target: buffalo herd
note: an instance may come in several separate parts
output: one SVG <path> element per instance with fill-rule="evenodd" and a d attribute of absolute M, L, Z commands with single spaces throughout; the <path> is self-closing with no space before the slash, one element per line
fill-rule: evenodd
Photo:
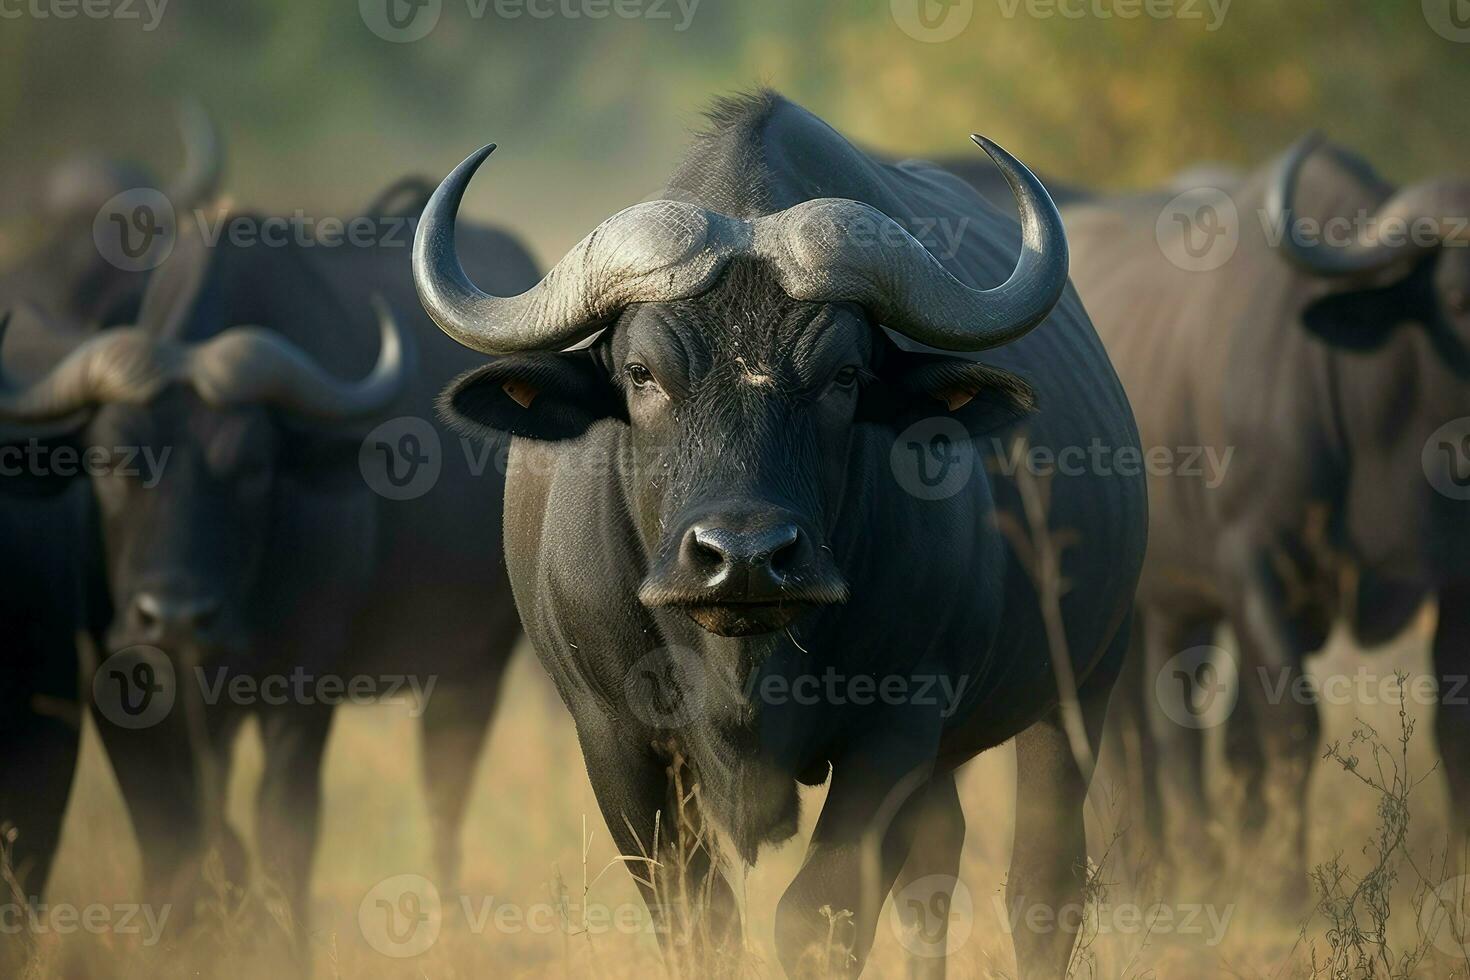
<path fill-rule="evenodd" d="M 1171 866 L 1212 876 L 1237 846 L 1276 848 L 1268 898 L 1299 907 L 1308 892 L 1306 785 L 1321 748 L 1317 705 L 1299 680 L 1338 622 L 1365 648 L 1396 637 L 1434 600 L 1435 733 L 1456 836 L 1470 831 L 1470 711 L 1462 697 L 1470 659 L 1470 181 L 1444 178 L 1395 187 L 1352 150 L 1310 135 L 1254 171 L 1202 168 L 1156 190 L 1115 196 L 1040 179 L 997 144 L 939 163 L 880 159 L 773 91 L 721 100 L 657 198 L 612 214 L 543 274 L 514 235 L 459 219 L 462 196 L 496 147 L 478 149 L 440 182 L 403 178 L 352 217 L 358 227 L 410 229 L 411 249 L 380 233 L 350 247 L 320 248 L 321 228 L 270 248 L 210 228 L 275 221 L 222 198 L 223 143 L 200 108 L 184 107 L 185 165 L 172 182 L 94 155 L 59 164 L 36 197 L 34 231 L 0 270 L 0 536 L 7 558 L 0 601 L 8 648 L 0 691 L 0 817 L 6 878 L 34 897 L 46 887 L 87 715 L 97 730 L 137 834 L 148 900 L 194 908 L 213 856 L 233 882 L 258 869 L 280 892 L 297 955 L 307 955 L 324 747 L 343 678 L 407 679 L 421 709 L 421 759 L 438 881 L 455 882 L 465 801 L 511 651 L 524 632 L 568 711 L 606 827 L 637 881 L 667 947 L 698 895 L 698 944 L 733 956 L 744 943 L 740 867 L 798 832 L 803 786 L 827 786 L 800 869 L 775 908 L 775 952 L 787 976 L 860 974 L 891 894 L 918 975 L 943 976 L 948 910 L 967 828 L 955 773 L 979 752 L 1015 740 L 1016 830 L 1004 903 L 1057 910 L 1083 901 L 1093 882 L 1083 815 L 1101 746 L 1120 740 L 1143 834 Z M 249 851 L 223 812 L 234 735 L 253 717 L 265 755 Z M 1223 737 L 1238 813 L 1211 799 L 1199 711 L 1228 674 L 1234 704 Z M 1021 977 L 1062 977 L 1073 955 L 1077 926 L 1012 931 Z M 128 233 L 154 230 L 156 198 L 173 212 L 164 255 L 138 262 Z M 496 466 L 432 449 L 456 437 L 486 448 Z M 1313 234 L 1355 220 L 1349 236 Z"/>

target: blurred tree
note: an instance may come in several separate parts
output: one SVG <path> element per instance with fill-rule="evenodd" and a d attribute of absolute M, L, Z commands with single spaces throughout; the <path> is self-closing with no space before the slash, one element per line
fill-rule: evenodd
<path fill-rule="evenodd" d="M 1194 18 L 1122 15 L 1149 9 L 1143 0 L 945 0 L 970 20 L 953 40 L 928 44 L 903 32 L 893 10 L 928 0 L 592 0 L 444 0 L 436 28 L 420 42 L 391 44 L 368 30 L 355 0 L 310 4 L 273 0 L 226 4 L 171 0 L 156 31 L 136 21 L 16 17 L 0 21 L 0 117 L 6 146 L 0 202 L 11 213 L 30 195 L 28 175 L 74 149 L 98 149 L 165 165 L 177 159 L 171 109 L 179 94 L 196 93 L 228 127 L 236 192 L 274 206 L 306 200 L 344 208 L 404 169 L 439 172 L 482 139 L 514 140 L 521 163 L 506 162 L 522 190 L 579 179 L 589 194 L 647 192 L 710 96 L 763 84 L 776 86 L 861 140 L 899 154 L 969 153 L 965 135 L 976 129 L 994 136 L 1046 172 L 1114 188 L 1155 181 L 1199 159 L 1249 163 L 1267 157 L 1310 126 L 1367 150 L 1389 174 L 1405 177 L 1457 167 L 1470 150 L 1462 99 L 1470 84 L 1470 48 L 1435 34 L 1417 2 L 1344 0 L 1331 4 L 1267 4 L 1236 0 L 1146 0 L 1201 14 Z M 667 15 L 630 18 L 616 14 L 628 8 Z M 531 16 L 570 8 L 580 16 Z"/>

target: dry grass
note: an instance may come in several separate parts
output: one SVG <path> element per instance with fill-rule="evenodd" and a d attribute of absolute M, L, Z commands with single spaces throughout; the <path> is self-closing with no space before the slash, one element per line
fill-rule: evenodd
<path fill-rule="evenodd" d="M 372 948 L 358 923 L 358 908 L 375 884 L 399 874 L 433 876 L 426 811 L 418 788 L 416 728 L 404 707 L 354 708 L 340 713 L 328 748 L 323 844 L 314 881 L 311 930 L 315 976 L 324 978 L 619 977 L 660 975 L 656 938 L 644 926 L 631 935 L 627 923 L 643 923 L 640 900 L 599 815 L 568 720 L 528 651 L 521 651 L 493 737 L 477 774 L 465 834 L 463 896 L 442 896 L 442 928 L 436 941 L 419 957 L 395 959 Z M 1208 935 L 1181 935 L 1160 918 L 1128 931 L 1093 922 L 1073 974 L 1082 977 L 1309 977 L 1333 955 L 1328 923 L 1321 917 L 1303 926 L 1254 906 L 1250 858 L 1238 855 L 1228 881 L 1212 884 L 1202 898 L 1231 915 L 1221 942 L 1211 945 Z M 287 972 L 282 935 L 267 894 L 257 888 L 240 911 L 217 915 L 184 944 L 144 949 L 137 936 L 76 934 L 37 936 L 27 976 L 80 978 L 275 977 Z M 1013 754 L 1006 746 L 974 761 L 961 775 L 969 828 L 961 874 L 974 899 L 971 929 L 952 928 L 951 976 L 1013 977 L 1015 967 L 1001 902 L 1012 830 Z M 118 794 L 93 734 L 88 732 L 75 796 L 48 900 L 81 905 L 137 901 L 140 865 Z M 1312 862 L 1362 878 L 1380 863 L 1372 847 L 1382 831 L 1382 793 L 1329 760 L 1318 768 L 1311 795 Z M 775 902 L 801 862 L 801 837 L 735 879 L 747 912 L 747 951 L 738 972 L 759 977 L 780 975 L 770 937 Z M 1403 827 L 1403 854 L 1430 865 L 1443 851 L 1443 792 L 1437 771 L 1412 790 L 1413 823 Z M 1339 643 L 1313 665 L 1317 671 L 1351 672 L 1365 662 L 1378 672 L 1427 670 L 1427 622 L 1411 636 L 1367 660 Z M 1142 894 L 1118 857 L 1131 832 L 1124 817 L 1112 828 L 1100 828 L 1091 897 L 1104 905 Z M 1394 705 L 1327 708 L 1324 742 L 1345 742 L 1366 722 L 1392 738 L 1399 725 Z M 1383 937 L 1396 951 L 1412 950 L 1423 938 L 1413 908 L 1422 900 L 1409 876 L 1386 889 L 1394 910 Z M 261 766 L 258 743 L 246 732 L 230 787 L 232 820 L 249 838 L 251 794 Z M 868 976 L 900 974 L 904 953 L 885 911 Z M 1465 966 L 1429 944 L 1412 976 L 1444 977 Z M 1432 773 L 1435 762 L 1422 735 L 1405 747 L 1402 762 L 1414 774 Z M 1107 766 L 1103 766 L 1094 797 L 1112 800 Z M 822 799 L 818 789 L 806 800 L 807 831 Z M 1408 718 L 1427 732 L 1428 712 L 1410 706 Z M 1117 813 L 1117 803 L 1105 803 L 1092 813 Z"/>

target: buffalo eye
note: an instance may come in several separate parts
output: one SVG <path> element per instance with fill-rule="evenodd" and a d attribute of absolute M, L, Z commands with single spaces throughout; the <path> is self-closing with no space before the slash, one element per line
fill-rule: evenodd
<path fill-rule="evenodd" d="M 851 387 L 857 382 L 859 375 L 859 369 L 853 365 L 848 365 L 840 369 L 834 376 L 833 381 L 838 387 L 847 388 Z"/>
<path fill-rule="evenodd" d="M 627 365 L 625 370 L 628 378 L 633 387 L 637 389 L 643 389 L 655 385 L 656 381 L 651 371 L 643 364 L 634 362 Z"/>

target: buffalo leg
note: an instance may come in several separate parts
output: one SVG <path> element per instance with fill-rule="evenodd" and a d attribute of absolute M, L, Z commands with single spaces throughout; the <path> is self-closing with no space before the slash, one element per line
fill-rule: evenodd
<path fill-rule="evenodd" d="M 740 915 L 734 892 L 707 848 L 689 844 L 690 832 L 679 838 L 682 831 L 698 832 L 699 814 L 677 804 L 676 789 L 681 786 L 687 792 L 691 782 L 676 779 L 675 767 L 658 756 L 649 744 L 638 744 L 609 720 L 589 713 L 577 719 L 578 735 L 589 778 L 605 821 L 619 854 L 634 859 L 625 863 L 635 877 L 667 957 L 693 953 L 696 965 L 707 955 L 741 951 Z M 639 858 L 657 859 L 661 867 L 656 871 Z"/>
<path fill-rule="evenodd" d="M 913 843 L 915 828 L 928 808 L 931 773 L 941 725 L 936 712 L 898 709 L 887 719 L 875 719 L 869 736 L 832 761 L 831 787 L 811 839 L 802 868 L 780 900 L 776 916 L 777 953 L 788 976 L 855 976 L 861 972 L 870 950 L 884 896 L 891 891 Z"/>
<path fill-rule="evenodd" d="M 1085 886 L 1088 867 L 1084 809 L 1089 785 L 1064 731 L 1060 708 L 1056 709 L 1016 737 L 1017 781 L 1015 834 L 1006 895 L 1011 920 L 1019 924 L 1013 934 L 1020 979 L 1066 977 L 1086 900 Z M 1089 678 L 1077 692 L 1089 744 L 1097 746 L 1114 676 L 1106 673 Z M 1045 914 L 1030 918 L 1038 908 Z M 1042 923 L 1034 929 L 1029 922 Z"/>
<path fill-rule="evenodd" d="M 514 640 L 514 634 L 506 641 L 498 643 L 488 657 L 466 655 L 464 660 L 479 669 L 473 675 L 444 679 L 433 691 L 422 708 L 421 760 L 433 833 L 434 857 L 440 890 L 446 894 L 457 893 L 461 859 L 460 838 L 465 807 L 472 786 L 476 764 L 484 744 Z"/>
<path fill-rule="evenodd" d="M 1435 720 L 1435 731 L 1438 750 L 1444 764 L 1450 799 L 1450 830 L 1453 836 L 1453 874 L 1470 872 L 1465 856 L 1470 830 L 1470 586 L 1458 585 L 1443 590 L 1438 601 L 1438 620 L 1433 649 L 1434 670 L 1439 680 L 1440 701 Z"/>
<path fill-rule="evenodd" d="M 892 896 L 900 925 L 906 936 L 917 937 L 917 944 L 909 944 L 909 976 L 916 979 L 941 980 L 945 975 L 945 951 L 954 891 L 957 881 L 965 833 L 965 819 L 958 795 L 953 772 L 932 778 L 923 796 L 913 833 L 913 842 L 892 889 Z"/>
<path fill-rule="evenodd" d="M 321 767 L 333 711 L 327 705 L 287 706 L 262 712 L 259 717 L 264 753 L 264 768 L 256 800 L 258 846 L 263 870 L 269 879 L 280 889 L 293 918 L 293 936 L 298 952 L 305 952 L 309 925 L 309 891 L 312 862 L 319 831 L 321 800 Z"/>
<path fill-rule="evenodd" d="M 1100 765 L 1112 765 L 1120 772 L 1125 804 L 1123 824 L 1129 868 L 1137 879 L 1161 852 L 1164 841 L 1164 809 L 1161 795 L 1157 740 L 1153 734 L 1149 703 L 1154 694 L 1151 677 L 1147 676 L 1147 657 L 1142 628 L 1143 616 L 1136 616 L 1128 651 L 1107 712 Z"/>
<path fill-rule="evenodd" d="M 0 720 L 0 744 L 4 744 L 6 757 L 0 767 L 0 834 L 11 835 L 8 842 L 0 837 L 0 851 L 11 867 L 2 869 L 14 877 L 0 878 L 0 902 L 7 906 L 13 902 L 33 904 L 43 895 L 58 842 L 77 755 L 79 719 L 65 720 L 37 712 L 33 704 L 15 704 L 7 691 L 2 702 L 11 709 Z M 31 945 L 13 933 L 12 923 L 24 923 L 24 915 L 13 908 L 0 938 L 0 975 L 24 976 Z M 30 701 L 27 692 L 15 692 Z M 12 893 L 17 884 L 23 894 Z"/>
<path fill-rule="evenodd" d="M 1248 697 L 1244 687 L 1247 682 L 1261 683 L 1256 677 L 1241 673 L 1237 702 L 1225 726 L 1224 760 L 1231 779 L 1231 798 L 1228 802 L 1233 805 L 1239 843 L 1254 847 L 1263 833 L 1268 817 L 1264 794 L 1265 753 L 1260 725 L 1257 719 L 1261 697 Z"/>
<path fill-rule="evenodd" d="M 1264 865 L 1278 870 L 1274 897 L 1293 910 L 1308 898 L 1306 827 L 1305 816 L 1307 791 L 1320 740 L 1320 724 L 1315 697 L 1307 685 L 1302 663 L 1304 651 L 1296 649 L 1280 600 L 1280 590 L 1259 579 L 1253 582 L 1232 619 L 1240 653 L 1239 702 L 1232 718 L 1229 757 L 1242 787 L 1242 828 L 1247 836 L 1246 843 L 1276 848 Z M 1258 740 L 1255 752 L 1240 746 L 1252 731 Z"/>
<path fill-rule="evenodd" d="M 80 739 L 80 709 L 74 698 L 44 700 L 25 689 L 16 698 L 4 697 L 5 713 L 0 719 L 0 744 L 4 744 L 6 757 L 0 768 L 0 825 L 15 835 L 7 847 L 12 874 L 29 899 L 43 894 L 60 836 L 63 819 L 74 776 Z"/>
<path fill-rule="evenodd" d="M 142 858 L 145 894 L 154 906 L 171 905 L 175 910 L 169 922 L 186 926 L 199 899 L 203 897 L 202 861 L 211 841 L 211 831 L 222 826 L 222 800 L 210 800 L 203 773 L 213 764 L 222 770 L 234 724 L 199 738 L 189 720 L 190 706 L 182 702 L 192 693 L 180 684 L 177 699 L 165 717 L 144 727 L 132 728 L 116 723 L 94 702 L 93 717 L 129 813 Z M 243 874 L 243 851 L 235 840 L 224 852 L 227 878 L 237 882 Z M 220 713 L 208 712 L 204 716 L 216 722 Z M 105 660 L 98 670 L 109 669 Z"/>
<path fill-rule="evenodd" d="M 0 836 L 0 844 L 10 863 L 10 880 L 0 882 L 0 902 L 13 902 L 12 888 L 19 886 L 28 902 L 39 898 L 46 890 L 74 778 L 82 723 L 78 637 L 78 582 L 73 578 L 76 544 L 71 523 L 47 503 L 37 512 L 26 502 L 0 516 L 0 530 L 13 573 L 0 600 L 0 621 L 6 624 L 6 652 L 0 678 Z"/>
<path fill-rule="evenodd" d="M 1218 839 L 1204 778 L 1204 740 L 1209 700 L 1218 694 L 1205 686 L 1212 683 L 1210 668 L 1197 655 L 1176 660 L 1181 653 L 1206 647 L 1213 641 L 1214 623 L 1178 620 L 1159 610 L 1148 610 L 1143 627 L 1146 668 L 1141 682 L 1148 703 L 1147 726 L 1153 746 L 1168 861 L 1176 869 L 1189 868 L 1208 877 L 1218 873 L 1221 863 Z"/>
<path fill-rule="evenodd" d="M 79 663 L 76 630 L 69 607 L 56 604 L 57 593 L 65 594 L 63 584 L 43 575 L 35 582 L 43 594 L 24 592 L 7 596 L 5 620 L 13 631 L 12 648 L 17 654 L 0 679 L 0 742 L 6 754 L 0 764 L 0 833 L 8 824 L 15 837 L 8 846 L 11 870 L 29 898 L 39 897 L 46 887 L 72 785 L 80 742 Z M 0 890 L 9 900 L 8 890 Z"/>

